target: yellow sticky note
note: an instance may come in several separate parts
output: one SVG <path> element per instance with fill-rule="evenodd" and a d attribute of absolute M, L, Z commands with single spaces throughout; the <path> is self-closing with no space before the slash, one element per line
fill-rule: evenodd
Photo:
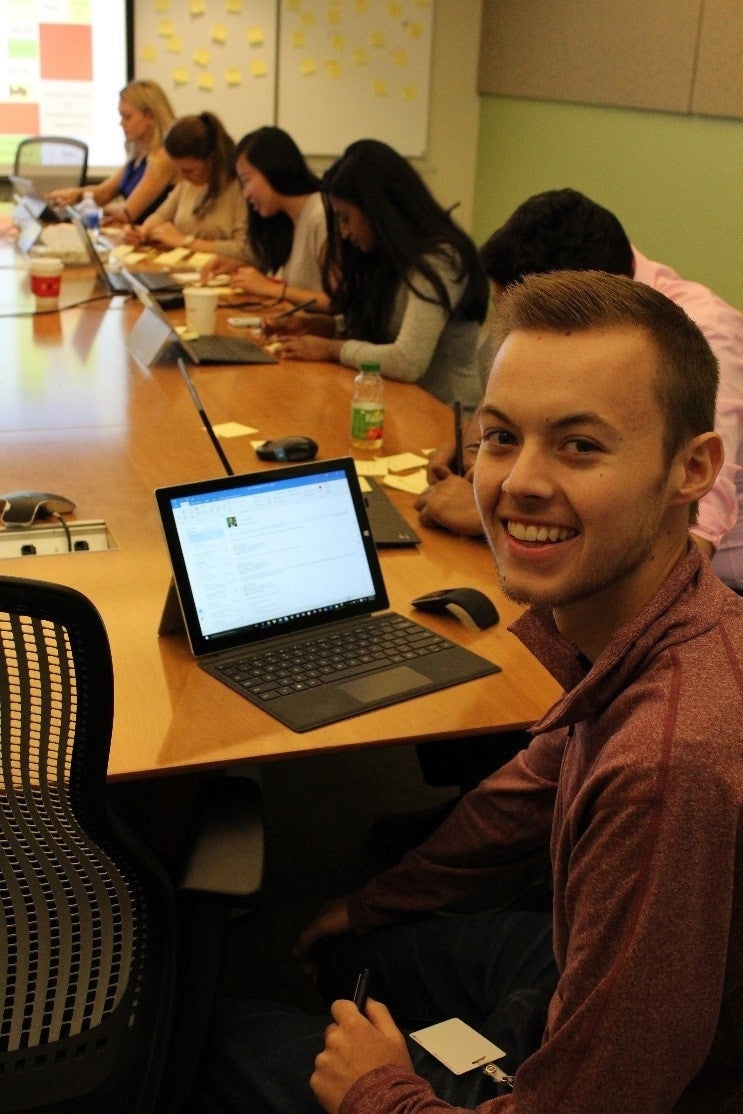
<path fill-rule="evenodd" d="M 140 54 L 141 59 L 146 62 L 154 62 L 156 59 L 156 51 L 155 47 L 149 44 L 147 44 L 142 47 Z"/>
<path fill-rule="evenodd" d="M 382 481 L 385 486 L 417 495 L 421 494 L 429 487 L 425 470 L 421 469 L 420 471 L 406 476 L 390 475 L 384 476 Z"/>
<path fill-rule="evenodd" d="M 223 25 L 214 25 L 211 30 L 211 38 L 213 42 L 222 44 L 226 43 L 228 36 L 226 27 Z"/>
<path fill-rule="evenodd" d="M 189 11 L 192 16 L 200 16 L 204 14 L 206 9 L 204 0 L 189 0 Z"/>
<path fill-rule="evenodd" d="M 166 42 L 166 49 L 168 53 L 178 54 L 182 52 L 182 41 L 180 37 L 176 35 L 172 35 Z"/>
<path fill-rule="evenodd" d="M 212 91 L 214 86 L 214 79 L 212 74 L 208 72 L 201 72 L 198 77 L 198 81 L 197 82 L 198 88 L 204 91 Z"/>
<path fill-rule="evenodd" d="M 225 84 L 230 87 L 233 87 L 241 85 L 241 71 L 235 67 L 229 67 L 225 72 Z"/>
<path fill-rule="evenodd" d="M 191 253 L 188 263 L 189 268 L 195 271 L 199 271 L 207 263 L 212 261 L 216 257 L 213 252 L 203 251 Z"/>
<path fill-rule="evenodd" d="M 158 29 L 157 34 L 162 37 L 168 37 L 173 35 L 175 31 L 174 26 L 172 21 L 168 19 L 163 19 L 158 22 Z"/>
<path fill-rule="evenodd" d="M 229 14 L 242 14 L 242 5 L 241 0 L 227 0 L 226 9 Z"/>
<path fill-rule="evenodd" d="M 306 41 L 306 37 L 304 31 L 294 31 L 292 34 L 292 43 L 295 48 L 300 48 L 304 46 Z"/>
<path fill-rule="evenodd" d="M 396 473 L 424 466 L 428 463 L 425 458 L 413 452 L 407 451 L 400 453 L 391 455 L 384 458 L 389 472 Z"/>
<path fill-rule="evenodd" d="M 190 254 L 188 248 L 178 247 L 159 254 L 155 259 L 155 263 L 164 267 L 169 267 L 175 265 Z"/>
<path fill-rule="evenodd" d="M 374 95 L 379 97 L 383 97 L 387 96 L 389 89 L 387 82 L 381 79 L 378 79 L 372 82 L 372 87 Z"/>
<path fill-rule="evenodd" d="M 330 59 L 325 61 L 325 68 L 328 75 L 331 79 L 340 79 L 342 76 L 342 68 L 338 61 L 334 59 Z"/>
<path fill-rule="evenodd" d="M 185 68 L 177 68 L 173 70 L 172 77 L 175 84 L 181 86 L 189 84 L 189 71 Z"/>
<path fill-rule="evenodd" d="M 227 421 L 213 426 L 214 430 L 218 437 L 229 438 L 253 434 L 257 432 L 256 428 L 248 426 L 236 421 Z M 264 441 L 258 441 L 254 445 L 262 445 Z"/>
<path fill-rule="evenodd" d="M 306 77 L 315 75 L 317 70 L 316 63 L 311 59 L 304 59 L 301 64 L 300 69 L 301 74 Z"/>
<path fill-rule="evenodd" d="M 259 46 L 264 44 L 264 33 L 261 27 L 255 26 L 246 29 L 246 38 L 250 46 Z"/>
<path fill-rule="evenodd" d="M 385 460 L 381 459 L 360 459 L 355 461 L 355 467 L 356 471 L 359 476 L 385 476 L 387 473 L 387 464 Z"/>
<path fill-rule="evenodd" d="M 252 59 L 250 65 L 250 72 L 253 77 L 265 77 L 268 73 L 268 68 L 264 59 Z"/>
<path fill-rule="evenodd" d="M 204 48 L 198 48 L 194 53 L 192 57 L 195 64 L 204 67 L 209 64 L 210 56 L 210 52 Z"/>

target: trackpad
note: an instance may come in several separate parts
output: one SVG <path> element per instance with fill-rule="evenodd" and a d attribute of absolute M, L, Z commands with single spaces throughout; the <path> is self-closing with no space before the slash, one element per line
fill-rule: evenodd
<path fill-rule="evenodd" d="M 406 692 L 411 692 L 423 686 L 430 684 L 430 678 L 406 666 L 402 666 L 379 674 L 363 677 L 338 685 L 338 688 L 362 703 L 368 703 Z"/>

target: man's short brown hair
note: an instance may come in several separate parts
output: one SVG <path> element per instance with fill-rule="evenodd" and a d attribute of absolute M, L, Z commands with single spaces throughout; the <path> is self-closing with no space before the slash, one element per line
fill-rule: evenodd
<path fill-rule="evenodd" d="M 649 336 L 657 353 L 657 378 L 654 391 L 665 421 L 664 456 L 668 466 L 680 448 L 697 435 L 713 430 L 718 379 L 717 361 L 706 339 L 698 327 L 679 306 L 653 288 L 624 276 L 591 271 L 559 271 L 546 274 L 533 274 L 508 288 L 498 303 L 498 339 L 501 344 L 510 332 L 543 330 L 568 334 L 572 332 L 606 328 L 638 327 Z"/>

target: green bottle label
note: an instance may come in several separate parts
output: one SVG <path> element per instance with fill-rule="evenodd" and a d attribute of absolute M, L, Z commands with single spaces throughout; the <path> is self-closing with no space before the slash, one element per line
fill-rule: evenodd
<path fill-rule="evenodd" d="M 356 404 L 352 407 L 351 416 L 351 435 L 354 441 L 377 441 L 381 440 L 383 433 L 384 408 L 374 404 L 360 405 Z"/>

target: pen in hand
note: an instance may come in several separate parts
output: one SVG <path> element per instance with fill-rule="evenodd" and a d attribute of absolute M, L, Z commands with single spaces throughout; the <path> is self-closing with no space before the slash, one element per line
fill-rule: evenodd
<path fill-rule="evenodd" d="M 291 316 L 300 311 L 308 308 L 316 304 L 317 298 L 313 298 L 294 306 L 273 316 L 275 320 L 282 319 Z"/>
<path fill-rule="evenodd" d="M 455 450 L 453 464 L 453 472 L 459 476 L 464 476 L 463 436 L 462 425 L 462 409 L 461 404 L 458 400 L 453 403 L 454 420 Z"/>
<path fill-rule="evenodd" d="M 353 1002 L 362 1014 L 364 1011 L 368 995 L 370 972 L 369 968 L 363 968 L 358 977 L 353 998 Z"/>

